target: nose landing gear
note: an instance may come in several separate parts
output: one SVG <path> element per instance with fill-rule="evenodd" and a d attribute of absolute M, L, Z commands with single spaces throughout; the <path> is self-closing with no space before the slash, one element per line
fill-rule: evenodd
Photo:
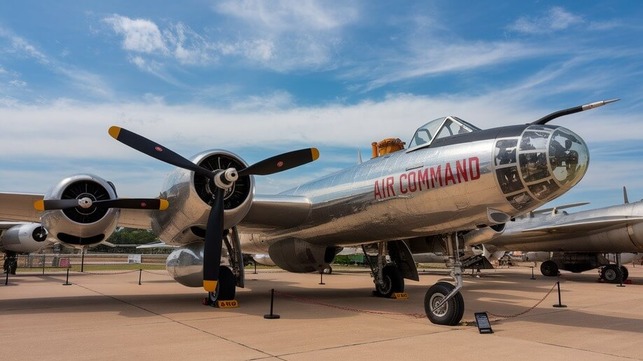
<path fill-rule="evenodd" d="M 445 239 L 452 269 L 451 276 L 453 278 L 455 285 L 442 281 L 435 284 L 429 288 L 425 295 L 424 302 L 425 313 L 430 321 L 435 324 L 453 326 L 459 324 L 464 314 L 464 300 L 460 292 L 463 285 L 461 263 L 459 257 L 458 234 L 452 233 Z"/>

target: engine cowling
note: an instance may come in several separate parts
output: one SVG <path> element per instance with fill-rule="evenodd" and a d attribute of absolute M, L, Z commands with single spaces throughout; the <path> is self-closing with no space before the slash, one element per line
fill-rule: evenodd
<path fill-rule="evenodd" d="M 278 242 L 270 246 L 269 251 L 270 259 L 279 267 L 290 272 L 299 273 L 304 273 L 320 271 L 328 267 L 335 257 L 341 248 L 322 246 L 324 245 L 316 245 L 305 241 L 293 239 Z"/>
<path fill-rule="evenodd" d="M 215 186 L 212 179 L 183 169 L 176 169 L 166 179 L 161 196 L 169 201 L 170 207 L 157 218 L 153 220 L 152 228 L 165 243 L 181 245 L 203 240 L 207 221 L 211 208 Z M 250 176 L 241 176 L 235 183 L 233 187 L 225 191 L 224 198 L 224 228 L 229 229 L 239 223 L 249 211 L 254 193 L 254 178 Z M 191 158 L 194 163 L 210 170 L 233 168 L 238 170 L 248 167 L 247 163 L 238 156 L 230 152 L 222 150 L 211 150 L 199 154 Z"/>
<path fill-rule="evenodd" d="M 192 287 L 201 287 L 203 283 L 203 242 L 197 242 L 175 250 L 166 258 L 166 269 L 171 276 L 179 283 L 185 286 Z"/>
<path fill-rule="evenodd" d="M 120 210 L 113 208 L 99 208 L 95 206 L 87 208 L 78 207 L 61 210 L 53 210 L 45 211 L 41 217 L 42 224 L 48 232 L 50 236 L 70 246 L 80 247 L 98 244 L 108 238 L 117 226 Z M 113 184 L 97 176 L 86 174 L 80 174 L 63 179 L 46 194 L 44 199 L 76 199 L 88 197 L 94 200 L 115 199 L 117 195 Z"/>
<path fill-rule="evenodd" d="M 0 248 L 17 253 L 29 253 L 37 251 L 44 246 L 47 238 L 47 233 L 44 227 L 39 223 L 24 223 L 26 224 L 17 225 L 6 230 L 2 233 L 2 237 L 0 237 Z"/>
<path fill-rule="evenodd" d="M 470 231 L 463 235 L 464 243 L 465 247 L 468 247 L 476 245 L 483 245 L 491 241 L 502 234 L 505 228 L 505 223 L 502 223 L 491 226 L 487 226 Z"/>
<path fill-rule="evenodd" d="M 264 265 L 267 266 L 276 266 L 275 262 L 272 260 L 268 254 L 256 254 L 252 255 L 253 260 L 258 264 Z"/>

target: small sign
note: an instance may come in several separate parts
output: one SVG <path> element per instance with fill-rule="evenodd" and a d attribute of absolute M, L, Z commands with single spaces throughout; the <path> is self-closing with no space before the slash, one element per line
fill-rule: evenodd
<path fill-rule="evenodd" d="M 408 299 L 408 293 L 393 293 L 392 298 L 400 300 L 401 299 L 405 300 Z"/>
<path fill-rule="evenodd" d="M 475 318 L 478 329 L 481 334 L 486 333 L 493 333 L 488 316 L 486 312 L 477 312 L 479 313 L 474 313 Z"/>
<path fill-rule="evenodd" d="M 71 267 L 70 259 L 68 258 L 60 258 L 59 263 L 59 267 L 63 268 L 67 268 Z"/>
<path fill-rule="evenodd" d="M 239 304 L 237 300 L 218 300 L 217 303 L 218 308 L 238 308 L 239 306 Z"/>

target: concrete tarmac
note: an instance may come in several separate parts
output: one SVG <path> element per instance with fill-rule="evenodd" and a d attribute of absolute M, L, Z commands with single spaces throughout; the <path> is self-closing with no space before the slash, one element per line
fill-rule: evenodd
<path fill-rule="evenodd" d="M 201 305 L 204 291 L 180 286 L 163 271 L 142 271 L 139 285 L 139 271 L 70 274 L 69 285 L 65 285 L 65 273 L 47 274 L 20 274 L 9 277 L 8 285 L 0 284 L 0 360 L 19 360 L 300 360 L 446 359 L 455 360 L 643 360 L 643 266 L 630 267 L 630 284 L 623 286 L 598 282 L 596 270 L 578 274 L 564 273 L 558 278 L 545 277 L 527 267 L 483 271 L 481 278 L 466 276 L 463 294 L 466 305 L 463 324 L 453 327 L 432 325 L 424 315 L 423 300 L 428 286 L 446 277 L 444 270 L 422 272 L 420 282 L 406 281 L 407 300 L 384 299 L 371 296 L 373 284 L 368 272 L 336 269 L 332 275 L 296 274 L 272 270 L 247 271 L 246 289 L 237 289 L 238 308 L 220 309 Z M 473 313 L 489 312 L 493 334 L 480 334 L 473 321 Z M 278 314 L 281 319 L 265 319 L 263 315 L 270 314 L 270 290 L 275 289 L 273 314 Z M 561 301 L 558 301 L 557 280 L 560 284 Z"/>

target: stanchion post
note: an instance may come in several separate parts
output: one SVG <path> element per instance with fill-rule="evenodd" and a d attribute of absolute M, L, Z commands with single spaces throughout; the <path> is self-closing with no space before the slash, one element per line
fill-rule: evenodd
<path fill-rule="evenodd" d="M 553 305 L 553 307 L 564 308 L 568 306 L 562 304 L 561 301 L 560 283 L 558 282 L 557 281 L 558 295 L 558 304 Z"/>
<path fill-rule="evenodd" d="M 320 270 L 320 280 L 319 285 L 325 285 L 325 283 L 323 281 L 323 270 Z"/>
<path fill-rule="evenodd" d="M 139 274 L 138 285 L 139 285 L 143 284 L 141 282 L 142 273 L 142 269 L 143 268 L 139 269 Z"/>
<path fill-rule="evenodd" d="M 273 313 L 274 295 L 274 289 L 271 289 L 270 311 L 270 313 L 265 315 L 264 316 L 265 319 L 279 319 L 280 317 L 281 316 Z"/>
<path fill-rule="evenodd" d="M 45 267 L 46 257 L 44 253 L 42 256 L 42 275 L 46 274 L 45 273 Z"/>
<path fill-rule="evenodd" d="M 534 275 L 534 268 L 535 267 L 531 266 L 531 278 L 529 279 L 534 280 L 536 279 Z"/>
<path fill-rule="evenodd" d="M 5 286 L 8 285 L 9 273 L 10 273 L 8 269 L 7 270 L 5 282 Z"/>
<path fill-rule="evenodd" d="M 69 280 L 69 270 L 70 272 L 69 266 L 66 271 L 66 280 L 64 284 L 62 285 L 66 286 L 71 285 L 68 280 Z"/>

